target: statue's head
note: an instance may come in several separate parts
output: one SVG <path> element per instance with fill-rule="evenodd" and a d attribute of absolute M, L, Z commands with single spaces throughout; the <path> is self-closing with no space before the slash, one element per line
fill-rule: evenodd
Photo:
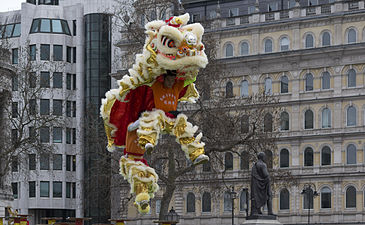
<path fill-rule="evenodd" d="M 264 152 L 259 152 L 257 156 L 257 158 L 263 160 L 261 161 L 265 161 L 266 155 Z"/>

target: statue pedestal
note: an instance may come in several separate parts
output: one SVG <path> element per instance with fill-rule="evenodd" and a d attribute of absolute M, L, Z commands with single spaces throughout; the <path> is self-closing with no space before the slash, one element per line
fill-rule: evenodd
<path fill-rule="evenodd" d="M 277 220 L 277 216 L 275 215 L 250 215 L 252 216 L 248 216 L 247 219 L 242 225 L 282 225 L 282 223 L 281 223 Z"/>

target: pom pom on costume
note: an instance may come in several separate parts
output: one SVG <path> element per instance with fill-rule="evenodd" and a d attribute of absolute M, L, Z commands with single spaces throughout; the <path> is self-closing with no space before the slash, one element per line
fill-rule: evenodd
<path fill-rule="evenodd" d="M 189 13 L 179 16 L 175 16 L 165 21 L 151 21 L 145 25 L 147 37 L 142 54 L 137 54 L 135 64 L 128 70 L 129 74 L 118 81 L 119 88 L 110 90 L 106 94 L 106 98 L 102 100 L 101 115 L 104 121 L 108 142 L 107 150 L 112 151 L 119 147 L 125 147 L 124 154 L 120 160 L 120 172 L 129 183 L 131 188 L 131 193 L 136 195 L 135 205 L 140 213 L 148 213 L 150 209 L 149 202 L 159 188 L 158 183 L 158 176 L 153 168 L 149 167 L 143 156 L 146 150 L 151 151 L 157 145 L 160 133 L 167 133 L 175 136 L 187 158 L 195 164 L 207 162 L 210 158 L 204 154 L 204 144 L 200 141 L 202 134 L 195 136 L 198 127 L 188 122 L 186 115 L 176 112 L 178 101 L 194 102 L 200 97 L 194 83 L 200 68 L 204 68 L 208 62 L 203 43 L 201 42 L 204 29 L 199 23 L 186 25 L 189 20 Z M 166 76 L 175 76 L 170 85 Z"/>

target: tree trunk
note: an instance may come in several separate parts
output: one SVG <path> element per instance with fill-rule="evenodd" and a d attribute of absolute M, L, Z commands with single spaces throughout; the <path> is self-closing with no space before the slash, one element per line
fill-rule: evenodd
<path fill-rule="evenodd" d="M 169 206 L 171 200 L 175 189 L 176 187 L 174 183 L 167 185 L 161 201 L 161 204 L 159 216 L 159 220 L 164 220 L 164 216 L 168 214 Z"/>

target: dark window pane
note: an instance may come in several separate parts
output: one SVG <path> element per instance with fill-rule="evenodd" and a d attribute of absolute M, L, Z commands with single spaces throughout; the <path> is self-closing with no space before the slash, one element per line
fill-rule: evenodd
<path fill-rule="evenodd" d="M 53 130 L 53 143 L 62 143 L 62 128 L 60 127 L 54 127 Z"/>
<path fill-rule="evenodd" d="M 49 160 L 49 155 L 47 154 L 41 154 L 40 157 L 40 170 L 49 170 L 50 163 Z"/>
<path fill-rule="evenodd" d="M 347 188 L 346 193 L 346 208 L 356 208 L 356 189 L 352 186 L 351 186 Z"/>
<path fill-rule="evenodd" d="M 249 132 L 249 116 L 247 115 L 243 115 L 241 118 L 241 131 L 242 133 L 246 133 Z"/>
<path fill-rule="evenodd" d="M 76 58 L 77 60 L 76 55 L 76 47 L 73 47 L 73 63 L 76 63 Z"/>
<path fill-rule="evenodd" d="M 327 146 L 326 146 L 322 148 L 321 161 L 323 166 L 324 165 L 331 165 L 331 149 Z"/>
<path fill-rule="evenodd" d="M 210 193 L 206 192 L 203 193 L 202 206 L 202 212 L 211 212 L 211 197 Z"/>
<path fill-rule="evenodd" d="M 232 82 L 228 81 L 230 82 L 227 82 L 226 87 L 226 97 L 229 98 L 233 97 L 233 86 Z"/>
<path fill-rule="evenodd" d="M 62 170 L 62 154 L 54 154 L 53 157 L 53 170 Z"/>
<path fill-rule="evenodd" d="M 266 78 L 265 81 L 265 94 L 267 95 L 271 95 L 272 93 L 272 79 L 270 78 Z"/>
<path fill-rule="evenodd" d="M 62 88 L 63 85 L 62 74 L 61 72 L 54 72 L 53 75 L 53 88 Z"/>
<path fill-rule="evenodd" d="M 241 45 L 241 55 L 249 55 L 249 46 L 247 42 L 243 42 Z"/>
<path fill-rule="evenodd" d="M 314 40 L 312 35 L 311 34 L 307 34 L 309 35 L 306 35 L 305 42 L 305 46 L 306 48 L 310 48 L 314 47 Z"/>
<path fill-rule="evenodd" d="M 331 45 L 330 34 L 328 32 L 324 32 L 322 36 L 322 46 L 329 46 Z"/>
<path fill-rule="evenodd" d="M 280 126 L 281 124 L 280 129 L 283 130 L 289 130 L 289 114 L 286 112 L 282 112 L 280 116 L 280 121 L 281 123 Z"/>
<path fill-rule="evenodd" d="M 67 62 L 71 63 L 72 53 L 72 48 L 68 46 L 67 45 L 66 59 Z"/>
<path fill-rule="evenodd" d="M 71 74 L 67 74 L 66 79 L 66 88 L 67 90 L 71 90 L 72 75 Z"/>
<path fill-rule="evenodd" d="M 71 171 L 71 163 L 72 159 L 71 155 L 66 155 L 66 171 Z"/>
<path fill-rule="evenodd" d="M 49 182 L 47 181 L 40 181 L 40 197 L 49 197 Z"/>
<path fill-rule="evenodd" d="M 53 48 L 53 60 L 56 61 L 62 61 L 63 59 L 63 46 L 61 45 L 54 45 Z"/>
<path fill-rule="evenodd" d="M 62 198 L 62 182 L 56 181 L 57 182 L 53 182 L 53 197 L 56 198 Z"/>
<path fill-rule="evenodd" d="M 353 29 L 349 29 L 348 34 L 348 43 L 356 43 L 356 38 L 357 40 L 356 35 L 356 31 Z"/>
<path fill-rule="evenodd" d="M 71 198 L 71 182 L 66 182 L 66 198 Z"/>
<path fill-rule="evenodd" d="M 304 209 L 313 209 L 313 190 L 310 188 L 308 188 L 304 190 Z"/>
<path fill-rule="evenodd" d="M 36 73 L 34 72 L 30 72 L 29 75 L 29 87 L 31 88 L 35 88 L 36 86 L 37 80 Z"/>
<path fill-rule="evenodd" d="M 34 154 L 28 154 L 28 158 L 29 158 L 28 162 L 29 166 L 29 170 L 35 170 L 36 168 L 36 155 Z"/>
<path fill-rule="evenodd" d="M 13 183 L 11 184 L 12 186 L 13 195 L 14 199 L 18 199 L 19 195 L 18 197 L 18 183 Z"/>
<path fill-rule="evenodd" d="M 19 23 L 17 24 L 15 24 L 13 32 L 12 37 L 19 37 L 21 34 L 21 24 Z"/>
<path fill-rule="evenodd" d="M 272 130 L 272 115 L 269 113 L 267 113 L 264 117 L 264 131 L 267 132 L 271 132 Z"/>
<path fill-rule="evenodd" d="M 321 189 L 321 208 L 331 208 L 331 190 L 327 187 L 325 187 Z"/>
<path fill-rule="evenodd" d="M 76 198 L 76 183 L 73 182 L 72 185 L 72 198 Z"/>
<path fill-rule="evenodd" d="M 348 144 L 347 151 L 347 164 L 356 164 L 357 162 L 356 155 L 357 153 L 356 146 L 352 144 L 350 144 L 349 146 Z"/>
<path fill-rule="evenodd" d="M 40 19 L 34 19 L 32 25 L 30 33 L 34 33 L 39 31 L 39 29 Z"/>
<path fill-rule="evenodd" d="M 63 32 L 66 34 L 71 35 L 69 27 L 67 21 L 62 20 L 61 22 L 62 24 Z"/>
<path fill-rule="evenodd" d="M 67 117 L 71 117 L 71 101 L 67 101 L 66 104 L 66 115 Z"/>
<path fill-rule="evenodd" d="M 41 128 L 40 129 L 40 139 L 41 143 L 49 143 L 50 139 L 50 137 L 49 128 L 47 127 L 43 127 Z"/>
<path fill-rule="evenodd" d="M 60 116 L 62 116 L 62 100 L 53 100 L 53 115 Z"/>
<path fill-rule="evenodd" d="M 304 154 L 304 166 L 313 166 L 313 149 L 309 147 L 305 149 Z"/>
<path fill-rule="evenodd" d="M 288 82 L 288 77 L 286 76 L 282 76 L 281 79 L 281 93 L 288 93 L 288 84 L 289 80 Z"/>
<path fill-rule="evenodd" d="M 305 88 L 306 91 L 312 91 L 313 89 L 313 75 L 310 73 L 306 75 L 305 82 L 306 87 Z"/>
<path fill-rule="evenodd" d="M 37 50 L 36 49 L 36 45 L 30 45 L 29 48 L 29 56 L 31 61 L 35 61 L 36 59 L 36 54 Z"/>
<path fill-rule="evenodd" d="M 41 72 L 40 83 L 40 87 L 45 88 L 49 88 L 50 86 L 50 73 L 48 72 Z"/>
<path fill-rule="evenodd" d="M 266 39 L 268 40 L 265 40 L 265 50 L 264 48 L 265 52 L 266 53 L 271 53 L 272 51 L 272 41 L 270 39 Z"/>
<path fill-rule="evenodd" d="M 41 19 L 41 23 L 40 32 L 51 32 L 51 23 L 50 19 Z"/>
<path fill-rule="evenodd" d="M 305 113 L 305 129 L 313 129 L 313 112 L 311 110 L 307 110 Z"/>
<path fill-rule="evenodd" d="M 30 99 L 29 102 L 29 113 L 32 115 L 36 114 L 37 110 L 37 106 L 36 101 L 35 99 Z"/>
<path fill-rule="evenodd" d="M 13 157 L 12 158 L 11 164 L 12 162 L 11 166 L 12 164 L 11 168 L 12 172 L 18 172 L 18 157 L 15 156 Z"/>
<path fill-rule="evenodd" d="M 242 80 L 241 87 L 241 97 L 247 97 L 249 94 L 248 87 L 249 89 L 248 82 L 249 81 L 245 80 L 243 82 Z"/>
<path fill-rule="evenodd" d="M 248 193 L 246 189 L 245 189 L 241 191 L 240 198 L 240 211 L 246 211 L 247 207 Z"/>
<path fill-rule="evenodd" d="M 12 24 L 8 25 L 6 25 L 5 30 L 4 37 L 6 38 L 10 38 L 12 34 L 14 25 Z"/>
<path fill-rule="evenodd" d="M 285 210 L 289 209 L 289 193 L 287 189 L 283 189 L 282 191 L 281 189 L 280 196 L 280 210 Z"/>
<path fill-rule="evenodd" d="M 233 46 L 231 44 L 227 44 L 226 47 L 225 52 L 225 56 L 228 57 L 232 57 L 233 55 Z"/>
<path fill-rule="evenodd" d="M 73 77 L 72 86 L 72 90 L 76 90 L 76 74 L 73 74 L 72 79 Z"/>
<path fill-rule="evenodd" d="M 280 167 L 283 168 L 289 167 L 289 151 L 286 149 L 282 149 L 280 153 Z"/>
<path fill-rule="evenodd" d="M 273 167 L 273 155 L 271 151 L 269 150 L 265 150 L 264 152 L 266 156 L 266 161 L 265 161 L 267 165 L 268 170 L 269 169 L 272 169 Z"/>
<path fill-rule="evenodd" d="M 350 69 L 348 72 L 348 87 L 356 87 L 356 71 L 354 69 Z"/>
<path fill-rule="evenodd" d="M 72 144 L 76 144 L 76 128 L 72 128 Z"/>
<path fill-rule="evenodd" d="M 17 118 L 18 116 L 18 103 L 16 102 L 12 102 L 12 118 Z"/>
<path fill-rule="evenodd" d="M 356 115 L 357 117 L 356 108 L 353 106 L 351 106 L 347 108 L 347 126 L 355 126 L 356 124 Z"/>
<path fill-rule="evenodd" d="M 228 152 L 225 154 L 225 169 L 228 170 L 233 170 L 233 157 L 232 153 Z"/>
<path fill-rule="evenodd" d="M 187 198 L 187 212 L 195 212 L 195 195 L 192 193 L 188 193 Z"/>
<path fill-rule="evenodd" d="M 73 20 L 73 36 L 76 36 L 77 32 L 77 25 L 76 20 Z"/>
<path fill-rule="evenodd" d="M 46 44 L 41 44 L 41 50 L 40 54 L 41 54 L 40 56 L 41 60 L 49 60 L 50 58 L 50 45 Z"/>
<path fill-rule="evenodd" d="M 232 201 L 231 196 L 229 192 L 225 192 L 224 195 L 224 211 L 227 212 L 227 211 L 231 212 L 232 210 Z"/>
<path fill-rule="evenodd" d="M 249 153 L 247 151 L 243 151 L 241 154 L 241 158 L 240 156 L 241 160 L 240 165 L 241 170 L 245 170 L 249 169 Z"/>
<path fill-rule="evenodd" d="M 12 49 L 12 64 L 18 64 L 19 56 L 19 52 L 17 47 L 16 49 Z"/>
<path fill-rule="evenodd" d="M 50 111 L 50 103 L 49 99 L 41 99 L 40 102 L 40 114 L 43 115 L 49 115 Z"/>
<path fill-rule="evenodd" d="M 29 198 L 37 197 L 36 196 L 36 182 L 34 181 L 30 181 L 29 184 L 29 188 L 28 186 L 29 190 Z"/>
<path fill-rule="evenodd" d="M 72 104 L 72 117 L 76 117 L 76 101 L 73 101 Z"/>
<path fill-rule="evenodd" d="M 72 171 L 76 171 L 76 157 L 74 154 L 72 157 Z"/>
<path fill-rule="evenodd" d="M 322 89 L 330 89 L 330 76 L 329 72 L 323 72 L 322 77 Z"/>
<path fill-rule="evenodd" d="M 71 128 L 66 128 L 66 144 L 71 144 Z"/>
<path fill-rule="evenodd" d="M 12 129 L 11 132 L 11 140 L 13 145 L 17 145 L 19 140 L 18 139 L 18 130 L 16 129 Z"/>
<path fill-rule="evenodd" d="M 13 77 L 12 78 L 12 91 L 18 91 L 19 85 L 18 78 L 19 77 L 15 76 Z"/>
<path fill-rule="evenodd" d="M 63 33 L 62 27 L 61 25 L 61 21 L 59 20 L 53 19 L 52 22 L 52 32 L 57 33 Z"/>

